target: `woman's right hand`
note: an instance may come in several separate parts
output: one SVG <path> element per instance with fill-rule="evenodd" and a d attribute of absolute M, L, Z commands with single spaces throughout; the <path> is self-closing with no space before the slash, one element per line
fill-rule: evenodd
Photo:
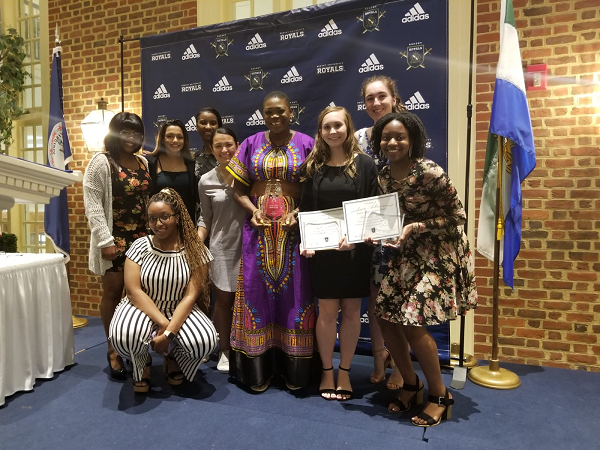
<path fill-rule="evenodd" d="M 315 255 L 315 251 L 306 249 L 303 246 L 301 242 L 299 246 L 300 251 L 300 255 L 306 257 L 306 258 L 310 258 L 314 256 Z"/>
<path fill-rule="evenodd" d="M 251 226 L 256 229 L 263 229 L 269 226 L 270 226 L 270 221 L 266 217 L 265 218 L 260 210 L 261 209 L 256 209 L 254 212 L 250 221 Z"/>
<path fill-rule="evenodd" d="M 101 248 L 101 255 L 102 259 L 110 261 L 116 259 L 117 255 L 117 249 L 115 245 L 111 245 L 113 246 Z"/>

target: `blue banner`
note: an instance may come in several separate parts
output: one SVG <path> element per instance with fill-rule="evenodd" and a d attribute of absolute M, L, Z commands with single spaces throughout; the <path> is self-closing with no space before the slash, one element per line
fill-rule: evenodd
<path fill-rule="evenodd" d="M 61 65 L 61 47 L 54 47 L 51 76 L 50 105 L 48 131 L 47 166 L 60 170 L 65 170 L 72 157 L 67 131 L 64 120 L 62 76 Z M 59 196 L 51 198 L 49 204 L 45 207 L 44 216 L 44 225 L 45 233 L 51 240 L 56 251 L 66 256 L 68 263 L 70 250 L 68 207 L 66 188 L 62 188 Z"/>
<path fill-rule="evenodd" d="M 189 132 L 193 151 L 202 149 L 202 141 L 196 130 L 195 115 L 201 107 L 215 107 L 222 114 L 224 125 L 233 128 L 241 140 L 265 128 L 262 112 L 262 100 L 269 91 L 281 90 L 290 96 L 294 115 L 292 128 L 312 136 L 316 133 L 318 115 L 326 107 L 333 104 L 347 108 L 351 114 L 356 130 L 374 124 L 367 114 L 360 91 L 363 80 L 372 75 L 383 74 L 396 79 L 400 94 L 408 109 L 418 114 L 425 124 L 429 136 L 427 156 L 447 169 L 448 75 L 448 3 L 444 0 L 390 1 L 374 5 L 372 1 L 352 0 L 331 4 L 324 4 L 253 18 L 142 38 L 141 44 L 142 102 L 144 124 L 147 131 L 146 148 L 153 149 L 157 126 L 166 119 L 177 118 L 184 122 Z M 365 299 L 361 314 L 363 325 L 358 350 L 370 351 L 370 343 Z M 448 343 L 438 343 L 441 353 L 450 346 L 448 337 Z"/>

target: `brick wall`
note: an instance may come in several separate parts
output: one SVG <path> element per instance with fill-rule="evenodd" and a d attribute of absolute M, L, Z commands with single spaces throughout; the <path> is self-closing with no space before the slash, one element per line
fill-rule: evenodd
<path fill-rule="evenodd" d="M 501 283 L 499 307 L 499 360 L 600 372 L 600 279 L 600 87 L 600 12 L 597 0 L 513 0 L 524 68 L 528 65 L 544 63 L 548 65 L 548 90 L 527 92 L 536 147 L 537 166 L 523 185 L 523 229 L 521 251 L 515 263 L 515 293 Z M 495 72 L 498 56 L 499 0 L 481 1 L 477 4 L 478 42 L 477 48 L 476 125 L 476 200 L 479 204 Z M 477 254 L 476 269 L 481 305 L 475 315 L 475 353 L 478 358 L 490 358 L 492 322 L 492 263 Z"/>
<path fill-rule="evenodd" d="M 197 5 L 196 0 L 130 0 L 123 2 L 112 0 L 50 0 L 48 5 L 50 38 L 49 58 L 51 59 L 55 28 L 58 23 L 63 52 L 62 57 L 65 119 L 69 134 L 73 158 L 70 169 L 84 171 L 91 156 L 87 152 L 79 124 L 84 117 L 96 107 L 96 103 L 102 96 L 108 103 L 108 110 L 121 111 L 120 54 L 119 35 L 123 35 L 126 39 L 196 27 Z M 84 214 L 83 189 L 81 184 L 68 189 L 70 215 L 71 261 L 68 266 L 74 314 L 97 316 L 101 292 L 100 277 L 94 276 L 88 269 L 89 228 Z M 135 41 L 124 43 L 125 101 L 125 110 L 141 114 L 141 88 L 139 43 Z"/>

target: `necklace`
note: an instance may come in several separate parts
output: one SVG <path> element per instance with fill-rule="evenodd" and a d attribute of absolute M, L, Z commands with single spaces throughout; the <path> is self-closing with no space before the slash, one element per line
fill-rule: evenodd
<path fill-rule="evenodd" d="M 271 140 L 271 135 L 269 131 L 269 135 L 268 139 L 270 143 L 273 150 L 278 151 L 283 149 L 288 145 L 291 140 L 292 136 L 292 132 L 290 131 L 289 130 L 287 138 L 283 144 L 274 144 L 276 143 Z"/>

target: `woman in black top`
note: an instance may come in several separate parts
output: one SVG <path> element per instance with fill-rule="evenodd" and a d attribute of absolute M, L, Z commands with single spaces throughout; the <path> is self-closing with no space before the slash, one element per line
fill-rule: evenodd
<path fill-rule="evenodd" d="M 194 174 L 195 163 L 189 148 L 189 140 L 187 131 L 183 123 L 177 119 L 170 119 L 162 125 L 157 136 L 155 150 L 147 157 L 149 165 L 149 171 L 153 181 L 153 189 L 152 194 L 159 192 L 164 188 L 172 188 L 180 195 L 183 200 L 192 220 L 196 223 L 196 206 L 199 201 L 197 188 L 198 182 Z"/>
<path fill-rule="evenodd" d="M 343 235 L 336 250 L 315 251 L 303 249 L 301 254 L 310 259 L 311 285 L 319 303 L 319 314 L 316 327 L 316 335 L 323 368 L 320 392 L 324 399 L 344 401 L 352 398 L 352 389 L 349 377 L 350 366 L 360 332 L 360 316 L 361 298 L 369 295 L 370 265 L 372 249 L 364 243 L 349 245 Z M 342 207 L 342 202 L 377 195 L 377 168 L 372 159 L 361 151 L 354 136 L 352 121 L 347 111 L 341 107 L 328 107 L 319 115 L 318 130 L 314 148 L 301 168 L 304 180 L 300 211 L 313 211 Z M 339 333 L 340 349 L 340 361 L 337 385 L 334 381 L 332 358 L 337 333 L 336 326 L 339 308 L 343 314 Z"/>

